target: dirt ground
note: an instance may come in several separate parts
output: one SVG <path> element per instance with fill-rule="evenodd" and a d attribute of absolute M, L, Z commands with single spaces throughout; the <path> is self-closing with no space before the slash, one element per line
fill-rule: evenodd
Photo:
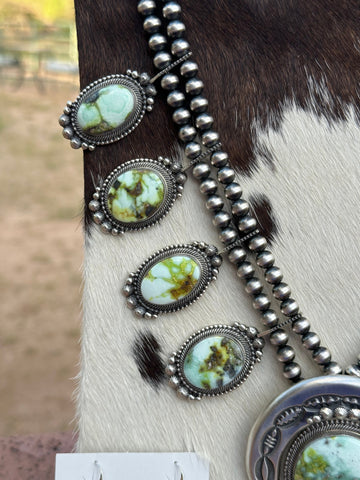
<path fill-rule="evenodd" d="M 82 176 L 82 152 L 71 149 L 68 142 L 62 137 L 58 119 L 67 100 L 76 98 L 78 90 L 76 85 L 46 85 L 45 91 L 41 93 L 31 81 L 15 90 L 10 83 L 2 83 L 0 95 L 1 108 L 0 119 L 0 176 L 1 180 L 0 201 L 2 215 L 0 237 L 0 435 L 50 432 L 71 430 L 76 426 L 72 422 L 75 410 L 73 395 L 76 383 L 73 379 L 78 371 L 81 306 L 82 224 L 83 183 Z"/>

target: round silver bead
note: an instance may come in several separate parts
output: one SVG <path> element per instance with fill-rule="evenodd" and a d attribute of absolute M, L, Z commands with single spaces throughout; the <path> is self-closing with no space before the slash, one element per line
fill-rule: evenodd
<path fill-rule="evenodd" d="M 351 408 L 349 415 L 349 419 L 354 420 L 360 420 L 360 409 L 358 408 L 353 408 L 352 410 Z"/>
<path fill-rule="evenodd" d="M 349 366 L 345 369 L 345 373 L 348 375 L 359 377 L 360 377 L 360 367 L 357 365 L 354 364 Z"/>
<path fill-rule="evenodd" d="M 134 309 L 135 316 L 136 315 L 138 317 L 143 317 L 145 315 L 146 309 L 141 306 L 139 306 Z"/>
<path fill-rule="evenodd" d="M 144 29 L 147 33 L 152 34 L 158 32 L 161 26 L 161 21 L 158 17 L 154 16 L 149 16 L 144 20 L 143 27 Z"/>
<path fill-rule="evenodd" d="M 217 168 L 221 168 L 226 166 L 228 164 L 229 158 L 227 153 L 222 151 L 217 151 L 212 154 L 210 159 L 213 166 Z"/>
<path fill-rule="evenodd" d="M 148 73 L 144 72 L 142 72 L 139 77 L 139 81 L 141 85 L 145 85 L 149 83 L 150 79 L 150 77 Z"/>
<path fill-rule="evenodd" d="M 212 127 L 213 123 L 214 120 L 212 116 L 206 113 L 202 113 L 196 117 L 195 122 L 196 128 L 200 129 L 201 130 L 207 130 Z"/>
<path fill-rule="evenodd" d="M 241 233 L 247 233 L 253 230 L 257 227 L 257 223 L 255 218 L 251 216 L 245 216 L 239 220 L 238 227 Z"/>
<path fill-rule="evenodd" d="M 247 281 L 245 288 L 246 293 L 247 293 L 250 295 L 256 295 L 260 294 L 263 288 L 263 286 L 259 279 L 255 277 L 253 277 Z"/>
<path fill-rule="evenodd" d="M 242 217 L 248 214 L 249 210 L 249 204 L 245 200 L 239 199 L 232 204 L 232 214 L 238 217 Z"/>
<path fill-rule="evenodd" d="M 336 362 L 331 362 L 325 366 L 324 369 L 324 373 L 327 375 L 335 375 L 342 374 L 342 369 L 338 363 Z"/>
<path fill-rule="evenodd" d="M 178 387 L 180 384 L 180 379 L 175 376 L 171 376 L 173 377 L 170 377 L 169 381 L 169 385 L 173 388 L 178 388 Z"/>
<path fill-rule="evenodd" d="M 229 225 L 231 221 L 231 217 L 230 216 L 227 212 L 223 211 L 220 211 L 216 213 L 212 221 L 213 225 L 220 228 L 224 228 L 228 226 Z"/>
<path fill-rule="evenodd" d="M 155 67 L 160 70 L 162 70 L 170 65 L 171 61 L 171 55 L 168 53 L 164 51 L 160 52 L 158 52 L 154 57 L 154 58 L 153 62 Z"/>
<path fill-rule="evenodd" d="M 139 13 L 145 16 L 150 15 L 155 11 L 156 7 L 156 5 L 154 1 L 152 0 L 141 0 L 138 4 L 137 9 Z"/>
<path fill-rule="evenodd" d="M 181 7 L 178 3 L 174 2 L 169 2 L 164 5 L 162 12 L 165 19 L 171 20 L 175 19 L 179 17 L 181 13 Z"/>
<path fill-rule="evenodd" d="M 237 270 L 237 274 L 239 277 L 244 279 L 253 277 L 254 273 L 254 268 L 252 264 L 250 262 L 244 261 L 238 266 Z"/>
<path fill-rule="evenodd" d="M 200 180 L 208 178 L 211 172 L 211 168 L 210 167 L 207 163 L 202 163 L 202 162 L 195 165 L 192 171 L 194 177 L 198 180 Z"/>
<path fill-rule="evenodd" d="M 188 60 L 190 61 L 186 61 L 181 65 L 180 69 L 180 73 L 183 77 L 188 78 L 190 78 L 196 75 L 198 71 L 198 65 L 193 61 Z"/>
<path fill-rule="evenodd" d="M 299 378 L 301 374 L 301 369 L 299 365 L 295 362 L 291 362 L 287 364 L 284 367 L 283 373 L 285 377 L 289 379 L 294 379 L 292 380 Z"/>
<path fill-rule="evenodd" d="M 235 247 L 229 252 L 228 257 L 230 262 L 234 264 L 237 264 L 244 261 L 246 259 L 247 253 L 245 249 L 240 247 Z"/>
<path fill-rule="evenodd" d="M 305 318 L 303 317 L 293 322 L 292 327 L 293 331 L 298 334 L 300 335 L 304 335 L 306 333 L 310 330 L 310 322 Z"/>
<path fill-rule="evenodd" d="M 185 149 L 185 153 L 186 157 L 190 159 L 194 159 L 200 155 L 201 151 L 201 145 L 196 142 L 190 142 L 186 144 Z"/>
<path fill-rule="evenodd" d="M 181 172 L 182 173 L 178 173 L 175 178 L 177 184 L 181 185 L 185 184 L 187 179 L 187 175 L 185 173 Z"/>
<path fill-rule="evenodd" d="M 331 354 L 329 350 L 324 347 L 320 347 L 314 351 L 313 352 L 313 358 L 316 363 L 320 365 L 324 365 L 329 363 L 331 359 Z"/>
<path fill-rule="evenodd" d="M 149 96 L 155 96 L 157 93 L 157 91 L 154 85 L 147 85 L 145 89 L 146 94 Z"/>
<path fill-rule="evenodd" d="M 321 417 L 325 420 L 330 420 L 333 416 L 333 410 L 331 408 L 327 407 L 324 407 L 320 409 L 320 413 Z"/>
<path fill-rule="evenodd" d="M 63 129 L 62 133 L 63 137 L 70 140 L 72 137 L 74 133 L 73 129 L 71 127 L 67 126 Z"/>
<path fill-rule="evenodd" d="M 242 194 L 242 190 L 239 184 L 235 182 L 232 182 L 225 187 L 224 191 L 226 198 L 227 198 L 232 201 L 234 201 L 240 198 Z"/>
<path fill-rule="evenodd" d="M 96 224 L 100 225 L 102 221 L 103 221 L 105 217 L 103 212 L 99 211 L 98 211 L 93 215 L 93 219 Z"/>
<path fill-rule="evenodd" d="M 269 251 L 265 250 L 257 254 L 256 261 L 257 265 L 263 268 L 268 268 L 272 266 L 275 260 L 274 255 Z"/>
<path fill-rule="evenodd" d="M 211 178 L 209 178 L 205 180 L 200 184 L 200 192 L 207 195 L 212 195 L 215 193 L 216 193 L 217 188 L 217 184 L 216 181 Z"/>
<path fill-rule="evenodd" d="M 211 195 L 206 202 L 206 207 L 208 210 L 216 212 L 222 209 L 224 205 L 224 202 L 220 196 L 216 195 Z"/>
<path fill-rule="evenodd" d="M 167 42 L 165 37 L 162 35 L 158 33 L 154 33 L 149 39 L 148 42 L 150 49 L 157 52 L 162 50 L 165 46 Z"/>
<path fill-rule="evenodd" d="M 270 334 L 270 343 L 276 346 L 282 346 L 287 344 L 289 338 L 287 333 L 282 329 L 277 329 L 277 330 Z"/>
<path fill-rule="evenodd" d="M 161 87 L 166 90 L 174 90 L 178 87 L 179 83 L 179 79 L 178 76 L 170 73 L 165 75 L 164 75 L 161 80 Z"/>
<path fill-rule="evenodd" d="M 100 224 L 100 228 L 103 233 L 110 233 L 112 229 L 112 225 L 108 221 L 104 221 L 104 222 Z"/>
<path fill-rule="evenodd" d="M 256 296 L 253 301 L 253 305 L 254 309 L 262 311 L 264 311 L 268 309 L 270 305 L 270 301 L 267 295 L 265 294 L 260 294 Z"/>
<path fill-rule="evenodd" d="M 82 144 L 82 142 L 78 137 L 74 137 L 70 140 L 70 144 L 73 149 L 77 149 L 81 148 Z"/>
<path fill-rule="evenodd" d="M 172 116 L 172 118 L 175 123 L 179 125 L 184 125 L 188 123 L 191 117 L 190 111 L 184 108 L 179 108 L 175 110 Z"/>
<path fill-rule="evenodd" d="M 283 277 L 283 275 L 281 271 L 278 267 L 274 266 L 272 266 L 265 271 L 265 278 L 268 283 L 272 284 L 276 284 L 280 283 Z M 249 243 L 250 244 L 251 240 Z"/>
<path fill-rule="evenodd" d="M 128 308 L 130 309 L 134 309 L 137 305 L 137 301 L 135 297 L 133 296 L 131 296 L 127 298 L 126 303 Z"/>
<path fill-rule="evenodd" d="M 294 299 L 289 298 L 281 303 L 280 307 L 281 311 L 284 315 L 289 317 L 294 315 L 298 313 L 299 309 L 299 307 L 297 303 Z"/>
<path fill-rule="evenodd" d="M 253 347 L 256 349 L 263 349 L 265 345 L 265 343 L 264 339 L 259 337 L 260 338 L 255 338 L 253 342 Z"/>
<path fill-rule="evenodd" d="M 291 346 L 287 345 L 286 346 L 280 347 L 277 352 L 277 359 L 281 362 L 286 363 L 290 362 L 295 358 L 295 354 L 294 350 Z"/>
<path fill-rule="evenodd" d="M 201 96 L 197 96 L 191 100 L 190 105 L 190 110 L 194 112 L 195 113 L 200 113 L 206 111 L 208 107 L 208 101 L 205 97 Z"/>
<path fill-rule="evenodd" d="M 171 376 L 175 374 L 177 369 L 175 365 L 171 364 L 166 366 L 165 371 L 166 375 Z"/>
<path fill-rule="evenodd" d="M 182 37 L 185 32 L 185 27 L 184 23 L 178 20 L 174 20 L 169 23 L 167 27 L 167 35 L 172 38 L 178 38 Z"/>
<path fill-rule="evenodd" d="M 262 314 L 263 323 L 266 327 L 271 328 L 275 327 L 278 323 L 278 317 L 275 311 L 271 309 L 269 309 Z"/>
<path fill-rule="evenodd" d="M 128 297 L 133 293 L 134 289 L 135 288 L 131 285 L 125 285 L 122 290 L 122 291 L 124 295 L 124 296 Z"/>
<path fill-rule="evenodd" d="M 278 300 L 285 300 L 289 298 L 291 294 L 291 290 L 288 284 L 284 283 L 279 283 L 273 287 L 273 293 L 274 297 Z"/>
<path fill-rule="evenodd" d="M 267 244 L 267 242 L 266 238 L 260 235 L 258 235 L 254 237 L 248 242 L 248 247 L 251 251 L 258 252 L 262 251 L 266 248 Z"/>
<path fill-rule="evenodd" d="M 216 268 L 220 267 L 222 263 L 222 257 L 220 255 L 216 255 L 211 258 L 211 265 Z"/>
<path fill-rule="evenodd" d="M 200 95 L 204 87 L 204 86 L 203 82 L 199 79 L 195 78 L 192 78 L 186 82 L 185 87 L 186 93 L 190 94 L 191 95 Z"/>
<path fill-rule="evenodd" d="M 237 231 L 234 228 L 228 227 L 222 230 L 219 236 L 220 241 L 225 245 L 228 245 L 234 242 L 238 237 Z"/>
<path fill-rule="evenodd" d="M 167 102 L 171 107 L 176 108 L 180 107 L 184 104 L 185 98 L 184 94 L 182 92 L 175 90 L 169 94 L 167 98 Z"/>
<path fill-rule="evenodd" d="M 319 336 L 315 333 L 313 332 L 309 332 L 302 336 L 302 342 L 305 348 L 309 350 L 313 350 L 317 349 L 320 345 L 320 340 Z"/>
<path fill-rule="evenodd" d="M 96 200 L 93 200 L 89 202 L 88 206 L 91 211 L 95 212 L 99 210 L 100 208 L 100 202 Z"/>
<path fill-rule="evenodd" d="M 171 45 L 171 52 L 174 56 L 179 57 L 181 57 L 190 51 L 190 47 L 189 43 L 186 40 L 182 39 L 176 39 Z"/>
<path fill-rule="evenodd" d="M 70 122 L 70 117 L 67 115 L 64 114 L 59 117 L 59 124 L 64 127 L 68 125 Z"/>
<path fill-rule="evenodd" d="M 336 407 L 334 411 L 334 416 L 339 420 L 343 420 L 347 418 L 349 411 L 349 410 L 343 407 Z"/>
<path fill-rule="evenodd" d="M 217 132 L 209 130 L 210 131 L 205 132 L 201 137 L 202 144 L 207 147 L 209 147 L 209 148 L 213 146 L 217 143 L 219 142 L 219 135 Z"/>
<path fill-rule="evenodd" d="M 197 133 L 195 128 L 194 127 L 190 125 L 186 125 L 179 130 L 178 135 L 181 141 L 185 142 L 189 142 L 195 138 Z"/>
<path fill-rule="evenodd" d="M 219 182 L 223 183 L 224 184 L 228 184 L 232 183 L 235 177 L 235 172 L 232 168 L 228 167 L 224 167 L 218 171 L 218 175 L 217 175 Z"/>
<path fill-rule="evenodd" d="M 188 390 L 184 387 L 179 387 L 176 392 L 178 397 L 185 399 L 189 397 L 189 393 Z"/>

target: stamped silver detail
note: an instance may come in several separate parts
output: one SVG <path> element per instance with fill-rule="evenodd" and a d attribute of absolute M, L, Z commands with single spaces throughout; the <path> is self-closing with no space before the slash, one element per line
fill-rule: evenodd
<path fill-rule="evenodd" d="M 106 145 L 118 141 L 133 131 L 141 121 L 145 113 L 153 108 L 153 97 L 156 93 L 156 89 L 150 88 L 150 76 L 129 71 L 125 74 L 115 74 L 100 78 L 84 88 L 74 102 L 68 102 L 58 121 L 63 128 L 63 136 L 70 141 L 72 147 L 92 150 L 99 145 Z M 111 88 L 115 89 L 117 85 L 121 90 L 111 92 L 111 99 L 108 95 Z M 99 104 L 99 97 L 104 94 L 103 101 Z M 85 106 L 88 111 L 83 112 Z"/>
<path fill-rule="evenodd" d="M 193 334 L 182 346 L 176 354 L 171 356 L 165 371 L 170 378 L 169 383 L 182 397 L 194 400 L 199 400 L 203 397 L 215 397 L 232 391 L 241 385 L 249 376 L 256 362 L 260 361 L 264 344 L 263 340 L 257 337 L 257 329 L 236 323 L 232 326 L 228 325 L 218 325 L 208 326 Z"/>
<path fill-rule="evenodd" d="M 127 306 L 133 310 L 138 317 L 156 318 L 158 314 L 177 311 L 188 306 L 199 298 L 204 292 L 212 280 L 216 279 L 221 261 L 221 256 L 217 254 L 217 249 L 202 242 L 194 242 L 186 245 L 172 245 L 159 250 L 142 263 L 138 270 L 130 275 L 125 284 L 132 286 L 131 293 L 122 291 L 127 298 Z"/>
<path fill-rule="evenodd" d="M 97 189 L 93 195 L 93 199 L 89 202 L 88 207 L 93 213 L 94 223 L 110 223 L 111 229 L 105 232 L 119 235 L 127 231 L 141 230 L 157 223 L 168 213 L 177 198 L 182 196 L 183 186 L 186 180 L 186 175 L 181 171 L 181 167 L 178 163 L 174 163 L 166 158 L 160 157 L 156 159 L 134 159 L 123 164 L 114 169 Z M 102 219 L 99 222 L 99 211 Z"/>
<path fill-rule="evenodd" d="M 255 424 L 250 435 L 247 452 L 247 469 L 250 480 L 293 480 L 304 474 L 314 474 L 311 470 L 321 464 L 326 476 L 310 478 L 341 478 L 335 476 L 334 470 L 339 468 L 327 463 L 327 459 L 322 457 L 317 450 L 319 444 L 324 449 L 323 443 L 327 444 L 339 437 L 343 442 L 350 441 L 358 449 L 360 445 L 360 380 L 355 377 L 336 375 L 305 380 L 299 383 L 279 396 L 265 411 Z M 307 462 L 308 452 L 315 457 L 314 463 Z M 354 457 L 359 462 L 358 450 Z M 349 464 L 355 462 L 345 462 Z"/>

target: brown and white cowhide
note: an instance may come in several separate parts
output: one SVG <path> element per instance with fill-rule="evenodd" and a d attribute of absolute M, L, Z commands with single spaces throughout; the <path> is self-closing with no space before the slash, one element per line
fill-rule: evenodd
<path fill-rule="evenodd" d="M 360 79 L 359 0 L 210 0 L 203 2 L 183 0 L 181 4 L 189 41 L 206 87 L 204 93 L 209 100 L 209 110 L 215 119 L 215 126 L 238 174 L 238 180 L 272 246 L 272 251 L 304 314 L 332 352 L 334 358 L 345 366 L 354 362 L 360 348 L 358 289 L 360 265 L 359 235 L 360 173 L 359 83 Z M 289 386 L 271 347 L 267 345 L 264 358 L 241 388 L 230 394 L 193 403 L 178 399 L 164 378 L 163 369 L 168 354 L 177 349 L 189 335 L 206 325 L 238 321 L 261 327 L 261 322 L 232 266 L 225 262 L 216 283 L 190 308 L 149 321 L 138 320 L 126 306 L 120 290 L 128 274 L 153 252 L 166 245 L 197 240 L 220 244 L 196 182 L 189 178 L 183 196 L 159 225 L 138 233 L 130 233 L 118 238 L 102 234 L 85 213 L 84 314 L 81 367 L 78 392 L 78 452 L 105 451 L 194 451 L 211 461 L 211 480 L 246 480 L 245 449 L 251 426 L 270 401 Z M 153 72 L 141 21 L 134 2 L 75 0 L 76 6 L 82 87 L 103 75 L 125 72 L 127 68 Z M 85 154 L 85 202 L 89 201 L 94 190 L 94 180 L 106 177 L 115 166 L 134 157 L 182 156 L 164 97 L 159 95 L 154 109 L 133 133 L 120 142 Z M 297 348 L 305 377 L 321 374 L 304 352 L 299 340 L 290 341 Z"/>

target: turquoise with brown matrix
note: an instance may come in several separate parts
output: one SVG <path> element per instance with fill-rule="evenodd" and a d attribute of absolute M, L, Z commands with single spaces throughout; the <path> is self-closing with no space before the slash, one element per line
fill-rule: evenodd
<path fill-rule="evenodd" d="M 178 255 L 170 256 L 156 263 L 151 268 L 145 275 L 141 282 L 141 293 L 145 300 L 156 305 L 168 305 L 176 302 L 187 296 L 193 291 L 197 284 L 201 273 L 198 263 L 192 258 L 188 256 Z"/>
<path fill-rule="evenodd" d="M 153 216 L 162 204 L 164 197 L 164 184 L 159 175 L 154 171 L 147 169 L 130 169 L 117 177 L 113 182 L 109 190 L 107 200 L 107 206 L 110 213 L 115 219 L 125 223 L 129 223 L 143 221 Z"/>
<path fill-rule="evenodd" d="M 101 88 L 83 102 L 80 106 L 77 113 L 77 122 L 80 128 L 86 133 L 92 135 L 96 135 L 111 131 L 121 126 L 127 120 L 134 110 L 135 106 L 135 99 L 131 90 L 123 85 L 115 84 Z"/>
<path fill-rule="evenodd" d="M 241 348 L 232 338 L 225 336 L 210 336 L 195 344 L 186 355 L 184 363 L 184 374 L 188 382 L 195 387 L 205 390 L 210 390 L 224 387 L 234 380 L 241 371 L 244 364 L 244 356 Z"/>

